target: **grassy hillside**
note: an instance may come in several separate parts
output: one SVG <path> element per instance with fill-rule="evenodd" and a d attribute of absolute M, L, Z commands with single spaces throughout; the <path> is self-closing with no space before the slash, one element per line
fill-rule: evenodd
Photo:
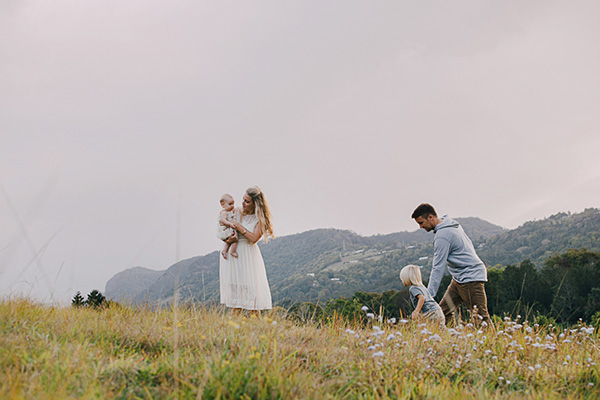
<path fill-rule="evenodd" d="M 531 326 L 521 321 L 496 321 L 496 330 L 480 330 L 468 325 L 447 330 L 424 324 L 399 322 L 395 324 L 366 322 L 352 326 L 335 318 L 321 325 L 299 324 L 287 319 L 283 311 L 273 311 L 258 318 L 243 314 L 232 314 L 220 308 L 185 307 L 155 310 L 114 307 L 100 311 L 39 305 L 28 300 L 13 299 L 0 301 L 0 398 L 7 399 L 139 399 L 236 399 L 253 398 L 286 399 L 489 398 L 598 398 L 600 394 L 600 376 L 596 363 L 599 358 L 598 333 L 583 324 L 562 331 L 552 327 Z"/>

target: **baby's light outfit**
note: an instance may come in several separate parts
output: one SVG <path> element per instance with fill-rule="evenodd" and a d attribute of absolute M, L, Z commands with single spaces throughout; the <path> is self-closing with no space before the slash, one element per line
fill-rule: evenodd
<path fill-rule="evenodd" d="M 226 239 L 234 233 L 234 229 L 225 225 L 220 222 L 221 218 L 219 213 L 218 222 L 217 238 L 221 240 L 225 240 Z M 226 220 L 231 221 L 238 221 L 238 219 L 237 215 L 235 211 L 229 211 L 231 212 L 227 212 Z"/>

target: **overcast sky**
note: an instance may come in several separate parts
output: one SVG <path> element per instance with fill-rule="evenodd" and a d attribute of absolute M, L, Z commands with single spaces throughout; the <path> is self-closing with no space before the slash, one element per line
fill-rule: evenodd
<path fill-rule="evenodd" d="M 440 213 L 458 217 L 476 216 L 509 229 L 563 211 L 579 212 L 588 207 L 600 207 L 600 1 L 586 1 L 307 1 L 1 0 L 0 11 L 0 296 L 18 294 L 66 302 L 78 291 L 104 290 L 106 281 L 120 271 L 137 265 L 162 271 L 178 260 L 206 254 L 222 247 L 215 235 L 220 196 L 229 191 L 239 205 L 245 188 L 259 184 L 271 202 L 277 235 L 283 236 L 317 228 L 344 228 L 366 235 L 418 229 L 409 215 L 420 202 L 431 202 Z"/>

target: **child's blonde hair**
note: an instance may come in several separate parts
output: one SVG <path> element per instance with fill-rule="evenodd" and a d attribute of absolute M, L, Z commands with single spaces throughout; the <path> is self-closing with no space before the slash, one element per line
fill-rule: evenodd
<path fill-rule="evenodd" d="M 417 286 L 424 286 L 422 282 L 420 267 L 415 265 L 407 265 L 401 270 L 400 274 L 400 278 L 404 286 L 408 287 L 412 285 Z"/>

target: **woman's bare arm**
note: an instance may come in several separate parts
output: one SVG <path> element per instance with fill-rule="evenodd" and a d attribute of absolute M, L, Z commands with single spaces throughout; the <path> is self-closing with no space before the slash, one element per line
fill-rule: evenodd
<path fill-rule="evenodd" d="M 257 224 L 253 232 L 252 232 L 248 230 L 240 223 L 236 221 L 232 223 L 235 225 L 235 229 L 237 229 L 240 233 L 242 235 L 252 244 L 256 243 L 263 235 L 263 232 L 259 224 Z"/>

